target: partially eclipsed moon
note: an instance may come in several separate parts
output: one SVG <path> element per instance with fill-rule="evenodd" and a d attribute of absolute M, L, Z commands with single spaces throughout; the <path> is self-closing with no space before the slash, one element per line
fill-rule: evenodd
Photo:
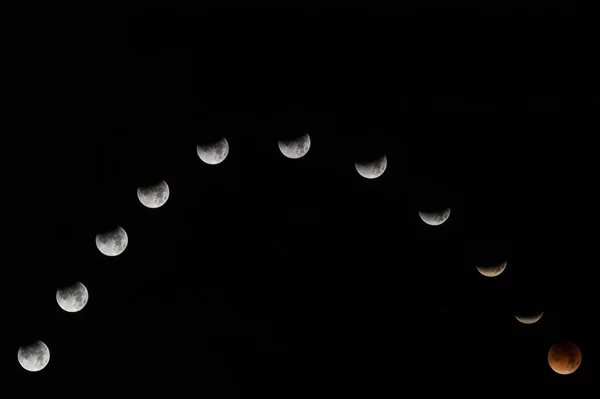
<path fill-rule="evenodd" d="M 29 345 L 20 347 L 18 351 L 18 360 L 21 366 L 27 371 L 36 372 L 41 370 L 46 367 L 50 359 L 50 352 L 46 344 L 41 341 L 37 341 Z"/>
<path fill-rule="evenodd" d="M 544 312 L 520 312 L 516 314 L 515 313 L 515 318 L 520 322 L 524 324 L 533 324 L 540 320 L 543 315 Z"/>
<path fill-rule="evenodd" d="M 200 159 L 206 163 L 210 165 L 215 165 L 221 163 L 227 156 L 229 152 L 229 145 L 227 140 L 224 137 L 219 140 L 213 143 L 197 145 L 197 152 Z"/>
<path fill-rule="evenodd" d="M 88 292 L 85 286 L 82 283 L 78 282 L 76 284 L 66 287 L 58 289 L 56 293 L 56 299 L 60 307 L 64 310 L 68 312 L 77 312 L 84 308 L 88 301 Z"/>
<path fill-rule="evenodd" d="M 355 162 L 355 167 L 358 173 L 363 177 L 370 179 L 374 179 L 380 176 L 385 172 L 387 165 L 387 159 L 385 155 L 382 156 L 373 161 L 367 162 Z"/>
<path fill-rule="evenodd" d="M 451 211 L 451 207 L 439 212 L 431 212 L 419 211 L 419 215 L 423 222 L 429 225 L 433 226 L 437 226 L 442 224 L 449 218 Z"/>
<path fill-rule="evenodd" d="M 304 156 L 309 151 L 311 143 L 310 137 L 307 133 L 299 137 L 291 140 L 281 140 L 278 142 L 279 148 L 283 155 L 291 159 L 298 159 Z"/>
<path fill-rule="evenodd" d="M 155 184 L 137 188 L 137 194 L 138 198 L 143 205 L 149 208 L 158 208 L 165 204 L 169 197 L 170 192 L 169 187 L 166 182 L 163 180 Z"/>
<path fill-rule="evenodd" d="M 107 256 L 116 256 L 121 254 L 126 248 L 128 244 L 128 237 L 126 232 L 122 227 L 118 226 L 118 227 L 112 230 L 102 233 L 96 234 L 96 243 L 97 247 L 101 253 Z"/>
<path fill-rule="evenodd" d="M 548 362 L 551 368 L 557 373 L 563 375 L 567 375 L 576 371 L 580 366 L 582 359 L 582 355 L 580 349 L 573 342 L 562 342 L 564 343 L 555 344 L 551 347 L 548 353 Z"/>
<path fill-rule="evenodd" d="M 496 265 L 489 265 L 481 266 L 483 265 L 476 266 L 477 270 L 483 275 L 487 277 L 495 277 L 501 274 L 505 269 L 507 265 L 506 261 Z"/>

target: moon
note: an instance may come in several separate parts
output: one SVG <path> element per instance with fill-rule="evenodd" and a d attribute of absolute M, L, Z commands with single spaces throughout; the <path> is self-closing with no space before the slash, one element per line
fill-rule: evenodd
<path fill-rule="evenodd" d="M 166 182 L 163 180 L 155 184 L 137 188 L 137 195 L 140 202 L 145 206 L 149 208 L 158 208 L 165 204 L 169 197 L 170 192 L 169 187 Z"/>
<path fill-rule="evenodd" d="M 524 324 L 533 324 L 540 320 L 543 315 L 544 312 L 520 312 L 516 314 L 515 313 L 515 318 L 520 322 Z"/>
<path fill-rule="evenodd" d="M 363 177 L 369 179 L 374 179 L 380 176 L 385 172 L 387 165 L 387 158 L 384 154 L 382 156 L 372 161 L 368 162 L 355 162 L 355 167 L 358 173 Z"/>
<path fill-rule="evenodd" d="M 310 137 L 307 133 L 303 135 L 294 139 L 288 140 L 281 140 L 278 142 L 279 148 L 283 155 L 291 159 L 298 159 L 304 156 L 309 151 L 311 143 Z"/>
<path fill-rule="evenodd" d="M 580 366 L 582 359 L 582 355 L 580 349 L 573 343 L 568 341 L 552 345 L 548 353 L 548 362 L 553 371 L 562 375 L 567 375 L 576 371 Z"/>
<path fill-rule="evenodd" d="M 484 276 L 489 277 L 495 277 L 501 274 L 505 269 L 507 265 L 506 261 L 499 264 L 493 265 L 482 265 L 476 266 L 477 270 Z"/>
<path fill-rule="evenodd" d="M 96 245 L 101 253 L 107 256 L 117 256 L 121 254 L 126 248 L 128 244 L 128 238 L 127 234 L 123 228 L 118 225 L 115 229 L 102 233 L 98 233 L 96 236 Z"/>
<path fill-rule="evenodd" d="M 37 341 L 29 345 L 20 347 L 18 351 L 18 360 L 21 366 L 26 370 L 32 372 L 36 372 L 45 368 L 49 362 L 50 358 L 50 352 L 46 344 L 41 341 Z"/>
<path fill-rule="evenodd" d="M 197 145 L 197 152 L 200 159 L 206 163 L 210 165 L 215 165 L 220 163 L 225 160 L 229 152 L 229 145 L 227 140 L 224 137 L 219 140 L 213 143 Z"/>
<path fill-rule="evenodd" d="M 88 292 L 86 287 L 82 283 L 78 282 L 75 284 L 62 288 L 58 289 L 56 293 L 56 299 L 59 306 L 64 310 L 68 312 L 78 312 L 84 308 L 88 301 Z"/>
<path fill-rule="evenodd" d="M 451 212 L 451 207 L 439 212 L 431 212 L 419 211 L 419 215 L 423 222 L 429 225 L 434 226 L 438 226 L 444 223 L 449 217 Z"/>

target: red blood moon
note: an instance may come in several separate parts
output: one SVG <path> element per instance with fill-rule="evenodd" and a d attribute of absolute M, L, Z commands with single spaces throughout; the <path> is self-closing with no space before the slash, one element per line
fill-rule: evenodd
<path fill-rule="evenodd" d="M 582 359 L 582 355 L 580 349 L 573 342 L 561 342 L 563 343 L 554 344 L 550 349 L 548 353 L 548 362 L 551 368 L 557 373 L 563 375 L 571 374 L 577 370 L 581 363 Z"/>

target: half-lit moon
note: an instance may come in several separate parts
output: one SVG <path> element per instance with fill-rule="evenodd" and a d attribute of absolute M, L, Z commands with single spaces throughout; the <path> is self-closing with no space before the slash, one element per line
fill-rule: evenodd
<path fill-rule="evenodd" d="M 477 270 L 484 276 L 489 277 L 495 277 L 500 275 L 505 269 L 507 265 L 506 261 L 499 264 L 493 265 L 480 265 L 476 266 Z"/>
<path fill-rule="evenodd" d="M 363 177 L 369 179 L 374 179 L 382 175 L 385 171 L 387 167 L 387 158 L 384 154 L 382 156 L 372 161 L 368 162 L 355 162 L 355 167 L 358 173 Z"/>
<path fill-rule="evenodd" d="M 307 133 L 303 135 L 294 139 L 288 140 L 280 140 L 278 143 L 279 148 L 283 155 L 291 159 L 298 159 L 304 156 L 309 151 L 311 143 L 310 137 Z"/>
<path fill-rule="evenodd" d="M 515 318 L 520 322 L 524 324 L 533 324 L 540 320 L 542 317 L 544 312 L 520 312 L 515 314 Z"/>
<path fill-rule="evenodd" d="M 227 140 L 224 137 L 219 140 L 213 143 L 205 144 L 201 144 L 197 145 L 197 153 L 200 159 L 204 162 L 210 165 L 215 165 L 220 163 L 225 160 L 229 152 L 229 145 Z"/>
<path fill-rule="evenodd" d="M 46 344 L 41 341 L 37 341 L 29 345 L 20 347 L 18 351 L 18 363 L 26 370 L 32 372 L 36 372 L 45 368 L 49 362 L 50 358 L 50 352 Z"/>
<path fill-rule="evenodd" d="M 118 226 L 114 229 L 103 233 L 98 233 L 96 236 L 96 245 L 101 253 L 107 256 L 117 256 L 121 254 L 126 248 L 128 244 L 128 235 L 122 227 Z"/>
<path fill-rule="evenodd" d="M 137 188 L 137 195 L 140 202 L 145 206 L 149 208 L 158 208 L 165 204 L 169 197 L 170 193 L 169 187 L 166 182 L 163 180 L 153 185 L 151 185 Z"/>
<path fill-rule="evenodd" d="M 64 310 L 68 312 L 77 312 L 84 308 L 88 301 L 88 292 L 86 287 L 82 283 L 78 282 L 75 284 L 62 288 L 58 289 L 56 293 L 56 299 L 59 306 Z"/>
<path fill-rule="evenodd" d="M 419 211 L 419 215 L 422 221 L 429 225 L 434 226 L 438 226 L 444 223 L 449 217 L 451 212 L 451 207 L 439 212 L 431 212 Z"/>

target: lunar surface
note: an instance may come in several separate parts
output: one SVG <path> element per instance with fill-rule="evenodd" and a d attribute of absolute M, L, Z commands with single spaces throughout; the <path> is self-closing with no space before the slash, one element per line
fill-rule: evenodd
<path fill-rule="evenodd" d="M 476 266 L 477 270 L 483 275 L 487 277 L 495 277 L 501 274 L 505 269 L 507 265 L 506 261 L 496 265 L 484 265 Z"/>
<path fill-rule="evenodd" d="M 46 367 L 50 359 L 50 352 L 46 344 L 41 341 L 36 341 L 35 343 L 25 346 L 20 347 L 18 351 L 18 360 L 20 364 L 25 370 L 33 372 L 39 371 Z"/>
<path fill-rule="evenodd" d="M 449 218 L 451 211 L 451 207 L 439 212 L 431 212 L 419 211 L 419 215 L 423 222 L 429 225 L 433 226 L 437 226 L 442 224 Z"/>
<path fill-rule="evenodd" d="M 524 324 L 533 324 L 540 320 L 543 315 L 543 312 L 520 312 L 516 314 L 515 313 L 515 318 L 520 322 Z"/>
<path fill-rule="evenodd" d="M 281 140 L 278 142 L 279 148 L 283 155 L 291 159 L 298 159 L 304 156 L 308 152 L 310 148 L 311 142 L 309 135 L 307 133 L 297 138 L 290 140 Z"/>
<path fill-rule="evenodd" d="M 101 253 L 107 256 L 116 256 L 121 254 L 126 249 L 128 242 L 128 237 L 126 232 L 122 227 L 118 226 L 118 227 L 112 230 L 102 233 L 96 234 L 96 243 L 97 247 Z"/>
<path fill-rule="evenodd" d="M 580 350 L 573 342 L 562 342 L 564 343 L 555 344 L 551 347 L 548 353 L 548 362 L 551 368 L 558 374 L 565 375 L 575 372 L 580 366 L 582 359 L 582 355 Z"/>
<path fill-rule="evenodd" d="M 225 137 L 213 143 L 207 144 L 201 144 L 197 146 L 197 152 L 200 159 L 206 163 L 210 165 L 215 165 L 221 163 L 227 156 L 229 152 L 229 146 L 228 142 Z"/>
<path fill-rule="evenodd" d="M 362 162 L 364 163 L 355 162 L 355 167 L 359 174 L 363 177 L 370 179 L 374 179 L 380 176 L 385 172 L 387 165 L 387 159 L 385 155 L 373 161 L 369 162 Z"/>
<path fill-rule="evenodd" d="M 56 295 L 56 299 L 60 307 L 64 310 L 68 312 L 77 312 L 84 308 L 88 301 L 88 292 L 85 286 L 82 283 L 78 282 L 76 284 L 62 288 L 57 290 Z"/>
<path fill-rule="evenodd" d="M 158 183 L 151 185 L 137 188 L 137 195 L 140 202 L 145 206 L 149 208 L 158 208 L 165 204 L 169 197 L 170 192 L 169 187 L 166 182 L 163 180 Z"/>

